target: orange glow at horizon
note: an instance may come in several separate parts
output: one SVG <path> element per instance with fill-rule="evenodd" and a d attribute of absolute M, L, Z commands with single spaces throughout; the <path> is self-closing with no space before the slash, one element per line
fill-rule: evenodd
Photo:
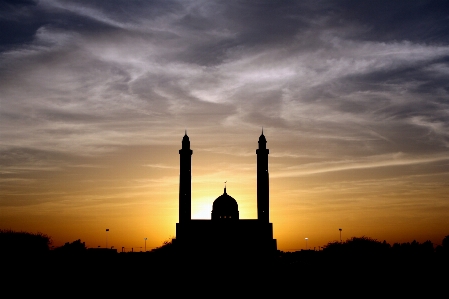
<path fill-rule="evenodd" d="M 84 168 L 66 175 L 75 179 L 73 185 L 63 177 L 36 188 L 34 196 L 39 199 L 39 203 L 32 206 L 16 206 L 2 208 L 1 227 L 34 232 L 38 230 L 51 236 L 56 247 L 80 238 L 89 247 L 106 246 L 106 228 L 111 229 L 108 233 L 108 246 L 129 251 L 143 250 L 144 238 L 148 238 L 147 250 L 160 246 L 163 241 L 175 236 L 175 224 L 178 220 L 178 191 L 179 177 L 177 147 L 171 147 L 169 156 L 164 148 L 153 156 L 163 157 L 156 163 L 149 158 L 144 148 L 125 153 L 126 163 L 120 163 L 107 159 L 101 168 Z M 429 238 L 437 245 L 448 232 L 443 229 L 448 226 L 447 219 L 439 209 L 446 196 L 444 186 L 438 187 L 437 181 L 443 182 L 448 175 L 443 173 L 412 187 L 413 179 L 409 176 L 399 179 L 382 178 L 384 169 L 374 169 L 370 176 L 380 175 L 375 179 L 351 179 L 352 173 L 339 172 L 338 176 L 328 173 L 302 176 L 298 179 L 281 176 L 283 170 L 280 158 L 270 157 L 270 217 L 279 249 L 293 251 L 305 248 L 304 238 L 308 236 L 308 247 L 316 249 L 339 238 L 339 227 L 343 228 L 342 235 L 344 239 L 354 236 L 368 236 L 392 243 L 416 240 L 423 242 Z M 246 155 L 236 158 L 237 162 L 232 162 L 232 156 L 218 154 L 214 157 L 207 152 L 195 151 L 192 160 L 192 219 L 210 219 L 213 201 L 223 193 L 224 181 L 228 179 L 227 192 L 238 201 L 241 220 L 257 218 L 256 191 L 256 165 L 255 156 Z M 433 184 L 434 207 L 416 211 L 413 206 L 414 201 L 418 206 L 422 200 L 431 194 L 419 186 Z M 400 190 L 406 186 L 413 189 L 407 190 L 409 207 L 400 204 L 405 191 Z M 209 169 L 217 169 L 214 173 Z"/>
<path fill-rule="evenodd" d="M 189 136 L 191 148 L 191 218 L 210 219 L 213 201 L 221 195 L 227 181 L 227 193 L 237 201 L 240 219 L 255 219 L 257 215 L 256 149 L 261 131 L 267 139 L 269 180 L 269 218 L 279 250 L 294 251 L 306 248 L 317 248 L 339 239 L 341 227 L 343 239 L 365 236 L 390 243 L 431 240 L 437 246 L 449 232 L 449 66 L 448 5 L 443 1 L 417 1 L 412 5 L 405 1 L 362 1 L 357 5 L 344 1 L 274 1 L 269 5 L 257 5 L 244 1 L 207 1 L 207 5 L 187 1 L 110 1 L 67 1 L 9 1 L 1 5 L 2 36 L 0 48 L 0 229 L 44 233 L 51 237 L 56 247 L 79 239 L 89 247 L 112 246 L 119 250 L 142 250 L 145 242 L 148 250 L 162 245 L 165 240 L 175 237 L 179 213 L 178 209 L 181 142 L 185 133 Z"/>

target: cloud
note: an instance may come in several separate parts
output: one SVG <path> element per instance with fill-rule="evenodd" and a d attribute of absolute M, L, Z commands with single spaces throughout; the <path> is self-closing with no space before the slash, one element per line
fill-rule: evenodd
<path fill-rule="evenodd" d="M 284 168 L 279 168 L 277 174 L 270 176 L 274 178 L 304 176 L 308 175 L 331 172 L 377 168 L 384 167 L 407 166 L 421 164 L 446 163 L 449 159 L 447 155 L 424 157 L 408 157 L 402 153 L 391 154 L 369 157 L 365 157 L 359 160 L 345 161 L 345 160 L 310 163 L 299 166 L 292 166 Z"/>
<path fill-rule="evenodd" d="M 357 157 L 371 157 L 374 151 L 384 155 L 401 152 L 413 155 L 442 154 L 448 147 L 448 91 L 447 87 L 449 46 L 443 33 L 447 26 L 443 22 L 445 9 L 432 2 L 415 3 L 411 5 L 393 4 L 383 1 L 374 6 L 345 1 L 339 3 L 323 1 L 319 5 L 312 1 L 272 3 L 263 1 L 231 3 L 184 1 L 135 1 L 131 2 L 109 1 L 107 7 L 100 1 L 70 1 L 44 0 L 36 3 L 7 4 L 7 11 L 1 15 L 2 21 L 11 26 L 26 16 L 15 41 L 7 40 L 0 45 L 0 57 L 2 140 L 4 149 L 31 149 L 75 155 L 99 155 L 127 145 L 145 145 L 170 142 L 167 136 L 178 130 L 188 129 L 206 135 L 208 141 L 201 145 L 205 149 L 212 148 L 219 139 L 212 133 L 223 126 L 231 137 L 244 139 L 238 132 L 250 132 L 263 126 L 279 134 L 275 137 L 287 147 L 279 149 L 279 156 L 321 157 L 353 155 Z M 407 29 L 420 25 L 427 25 L 416 31 Z"/>

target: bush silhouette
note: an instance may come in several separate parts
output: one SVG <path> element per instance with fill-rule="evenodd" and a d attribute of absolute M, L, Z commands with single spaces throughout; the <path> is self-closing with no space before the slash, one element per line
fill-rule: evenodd
<path fill-rule="evenodd" d="M 447 235 L 447 237 L 446 235 L 442 241 L 442 246 L 444 250 L 449 252 L 449 235 Z"/>
<path fill-rule="evenodd" d="M 433 244 L 430 240 L 423 242 L 425 243 L 420 243 L 415 240 L 414 240 L 410 243 L 411 242 L 404 243 L 398 244 L 400 243 L 395 243 L 392 248 L 394 253 L 398 256 L 399 255 L 403 257 L 418 256 L 428 256 L 434 254 L 434 249 Z"/>
<path fill-rule="evenodd" d="M 55 252 L 67 254 L 77 254 L 86 252 L 87 249 L 84 242 L 80 242 L 82 241 L 79 239 L 77 240 L 76 240 L 71 243 L 67 242 L 62 246 L 55 249 Z"/>
<path fill-rule="evenodd" d="M 323 250 L 323 252 L 329 255 L 343 255 L 348 258 L 375 257 L 379 257 L 383 256 L 389 252 L 390 246 L 386 241 L 381 242 L 375 239 L 369 237 L 363 236 L 361 237 L 353 237 L 343 242 L 336 241 L 328 243 Z"/>
<path fill-rule="evenodd" d="M 172 253 L 174 249 L 173 238 L 169 238 L 169 239 L 164 241 L 162 245 L 153 249 L 152 252 L 163 253 L 165 254 Z"/>
<path fill-rule="evenodd" d="M 11 230 L 0 230 L 0 252 L 4 253 L 13 254 L 36 254 L 48 252 L 50 248 L 52 242 L 51 238 L 45 234 L 41 233 L 18 232 Z"/>

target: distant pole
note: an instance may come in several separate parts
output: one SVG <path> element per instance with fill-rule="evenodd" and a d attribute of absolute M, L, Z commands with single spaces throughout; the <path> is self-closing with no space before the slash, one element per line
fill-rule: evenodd
<path fill-rule="evenodd" d="M 108 235 L 109 229 L 106 229 L 106 248 L 108 248 Z"/>
<path fill-rule="evenodd" d="M 341 232 L 342 232 L 342 228 L 339 228 L 340 234 L 340 243 L 342 243 Z"/>
<path fill-rule="evenodd" d="M 308 242 L 308 238 L 307 237 L 305 238 L 306 244 L 306 251 L 308 248 L 308 244 L 307 246 Z"/>
<path fill-rule="evenodd" d="M 145 242 L 145 253 L 146 251 L 146 242 L 147 238 L 144 238 Z"/>

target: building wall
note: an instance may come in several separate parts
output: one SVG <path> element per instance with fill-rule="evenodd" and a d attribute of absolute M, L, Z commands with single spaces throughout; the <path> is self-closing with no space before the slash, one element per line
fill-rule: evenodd
<path fill-rule="evenodd" d="M 267 223 L 252 219 L 250 220 L 226 221 L 198 220 L 192 220 L 188 222 L 176 224 L 176 234 L 177 238 L 176 242 L 185 250 L 196 251 L 209 251 L 218 252 L 222 251 L 231 252 L 275 252 L 277 248 L 275 239 L 273 239 L 273 228 L 272 223 Z"/>

